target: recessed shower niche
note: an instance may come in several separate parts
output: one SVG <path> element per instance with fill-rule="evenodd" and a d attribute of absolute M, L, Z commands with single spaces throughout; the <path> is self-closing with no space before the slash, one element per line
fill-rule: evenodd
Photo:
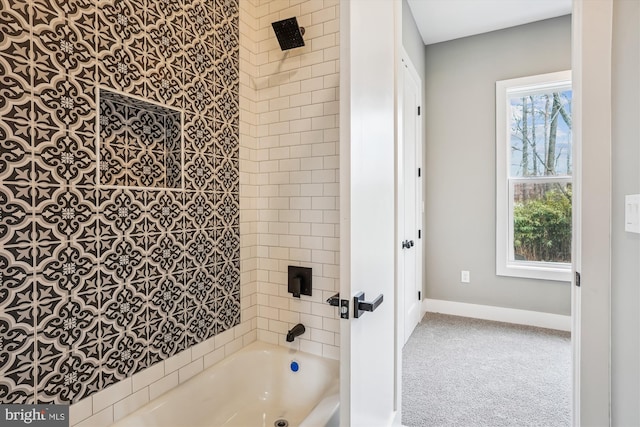
<path fill-rule="evenodd" d="M 183 189 L 182 119 L 180 111 L 107 90 L 101 88 L 99 100 L 99 168 L 100 184 L 107 186 L 121 186 L 150 188 Z"/>

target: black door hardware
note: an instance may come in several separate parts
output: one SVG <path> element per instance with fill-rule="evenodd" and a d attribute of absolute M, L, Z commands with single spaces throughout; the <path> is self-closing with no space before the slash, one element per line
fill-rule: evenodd
<path fill-rule="evenodd" d="M 374 301 L 370 302 L 364 301 L 365 297 L 364 292 L 360 292 L 353 297 L 354 304 L 354 317 L 359 318 L 365 311 L 372 312 L 383 302 L 383 294 L 380 294 Z"/>
<path fill-rule="evenodd" d="M 339 306 L 340 304 L 340 298 L 339 300 L 340 295 L 341 294 L 337 293 L 336 294 L 327 299 L 326 302 L 328 303 L 332 306 Z"/>
<path fill-rule="evenodd" d="M 410 248 L 414 246 L 414 241 L 412 240 L 406 240 L 402 242 L 402 249 Z"/>

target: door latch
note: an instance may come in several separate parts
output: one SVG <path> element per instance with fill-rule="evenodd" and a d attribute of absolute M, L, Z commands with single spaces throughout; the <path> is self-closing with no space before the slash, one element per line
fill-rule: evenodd
<path fill-rule="evenodd" d="M 349 319 L 349 300 L 345 299 L 341 299 L 340 302 L 340 318 L 343 319 Z"/>
<path fill-rule="evenodd" d="M 339 307 L 340 319 L 349 319 L 349 300 L 344 299 L 340 299 L 340 294 L 338 292 L 326 300 L 326 302 L 333 306 Z"/>

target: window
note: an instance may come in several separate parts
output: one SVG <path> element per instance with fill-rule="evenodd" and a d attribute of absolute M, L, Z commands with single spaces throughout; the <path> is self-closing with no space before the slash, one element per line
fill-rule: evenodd
<path fill-rule="evenodd" d="M 496 270 L 498 275 L 566 281 L 571 281 L 572 173 L 571 99 L 571 71 L 560 72 L 496 82 L 496 95 L 497 225 L 497 255 Z"/>

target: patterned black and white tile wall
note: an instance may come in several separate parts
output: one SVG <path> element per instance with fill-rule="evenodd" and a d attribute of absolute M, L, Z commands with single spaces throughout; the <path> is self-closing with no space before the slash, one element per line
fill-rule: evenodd
<path fill-rule="evenodd" d="M 98 121 L 99 125 L 98 138 L 100 151 L 98 173 L 100 177 L 100 184 L 108 186 L 119 186 L 182 189 L 183 152 L 182 143 L 182 123 L 180 111 L 105 90 L 100 88 Z"/>
<path fill-rule="evenodd" d="M 0 287 L 0 403 L 74 403 L 137 372 L 240 323 L 238 108 L 239 92 L 238 0 L 0 0 Z M 166 115 L 112 98 L 106 103 L 98 103 L 100 91 L 134 96 L 177 113 Z M 183 134 L 183 161 L 176 145 Z M 109 138 L 109 144 L 100 146 L 100 137 Z"/>

